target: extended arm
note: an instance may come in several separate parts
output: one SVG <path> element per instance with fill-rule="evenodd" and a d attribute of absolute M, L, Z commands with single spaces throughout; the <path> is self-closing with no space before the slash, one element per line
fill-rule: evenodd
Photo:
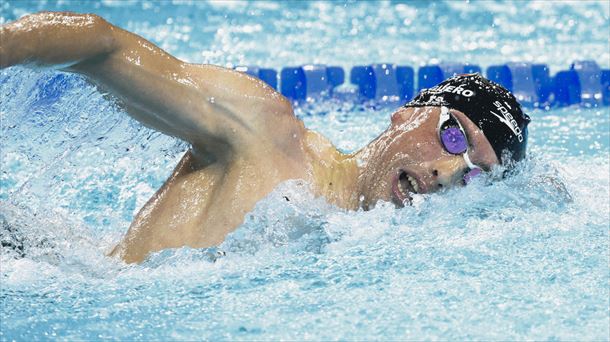
<path fill-rule="evenodd" d="M 96 15 L 45 12 L 27 16 L 0 27 L 0 68 L 22 64 L 60 67 L 65 70 L 83 74 L 116 96 L 130 115 L 144 124 L 170 135 L 183 139 L 212 154 L 232 150 L 246 149 L 252 146 L 253 138 L 273 131 L 277 135 L 268 140 L 275 144 L 283 144 L 286 137 L 301 133 L 288 101 L 261 81 L 231 70 L 214 66 L 189 64 L 175 58 L 143 38 L 112 25 Z"/>

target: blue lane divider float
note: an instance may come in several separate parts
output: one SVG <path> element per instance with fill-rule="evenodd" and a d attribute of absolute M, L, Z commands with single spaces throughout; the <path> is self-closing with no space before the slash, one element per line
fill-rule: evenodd
<path fill-rule="evenodd" d="M 442 64 L 425 66 L 421 67 L 418 72 L 418 89 L 420 90 L 430 88 L 447 79 L 455 75 L 473 73 L 483 73 L 479 66 L 471 64 L 449 63 L 440 63 Z"/>
<path fill-rule="evenodd" d="M 603 105 L 603 86 L 601 81 L 602 71 L 601 69 L 595 61 L 587 60 L 589 61 L 575 61 L 570 68 L 577 73 L 580 87 L 580 103 L 589 106 L 598 106 Z"/>
<path fill-rule="evenodd" d="M 610 105 L 610 70 L 602 70 L 601 74 L 602 94 L 604 101 L 604 105 Z"/>
<path fill-rule="evenodd" d="M 610 70 L 601 70 L 595 61 L 575 61 L 568 70 L 562 70 L 551 76 L 549 68 L 546 64 L 510 63 L 489 66 L 486 71 L 487 78 L 502 85 L 511 91 L 525 107 L 565 106 L 576 104 L 591 106 L 610 105 Z M 359 95 L 364 99 L 409 101 L 413 98 L 415 89 L 429 88 L 456 74 L 483 72 L 478 65 L 455 63 L 443 63 L 436 65 L 430 65 L 419 68 L 417 78 L 418 83 L 416 88 L 414 68 L 407 66 L 399 66 L 388 63 L 382 63 L 362 66 L 354 66 L 350 73 L 350 82 L 357 86 Z M 333 94 L 335 88 L 345 82 L 345 73 L 342 67 L 310 64 L 301 66 L 282 68 L 280 75 L 280 93 L 293 100 L 302 100 Z M 235 69 L 244 72 L 261 79 L 278 90 L 278 75 L 275 70 L 260 68 L 256 66 L 240 66 Z"/>
<path fill-rule="evenodd" d="M 236 70 L 258 78 L 267 83 L 268 85 L 277 90 L 277 86 L 278 82 L 277 77 L 277 73 L 274 69 L 260 68 L 256 66 L 238 66 L 234 68 Z"/>
<path fill-rule="evenodd" d="M 554 104 L 558 106 L 567 106 L 579 103 L 580 99 L 580 89 L 578 77 L 578 74 L 572 70 L 565 70 L 557 72 L 553 80 L 553 86 Z"/>
<path fill-rule="evenodd" d="M 556 74 L 554 81 L 554 92 L 556 104 L 560 106 L 569 105 L 579 103 L 585 106 L 600 106 L 604 104 L 608 104 L 607 83 L 604 86 L 604 82 L 608 82 L 604 73 L 599 67 L 595 61 L 575 61 L 569 70 L 561 71 Z"/>
<path fill-rule="evenodd" d="M 603 97 L 603 86 L 601 81 L 602 71 L 595 61 L 577 61 L 572 64 L 571 69 L 577 73 L 580 87 L 580 103 L 589 106 L 596 106 L 603 105 L 604 100 Z"/>
<path fill-rule="evenodd" d="M 550 96 L 553 88 L 548 66 L 544 64 L 518 63 L 506 63 L 508 64 L 490 66 L 487 70 L 487 78 L 503 86 L 513 93 L 518 100 L 525 106 L 530 107 L 540 107 L 549 105 L 551 100 Z"/>
<path fill-rule="evenodd" d="M 551 104 L 552 99 L 551 96 L 553 92 L 553 83 L 548 65 L 544 64 L 532 64 L 532 75 L 534 79 L 535 87 L 538 98 L 539 103 L 539 107 L 547 106 Z"/>
<path fill-rule="evenodd" d="M 331 67 L 327 67 L 327 72 L 328 80 L 332 87 L 333 88 L 338 86 L 344 83 L 345 79 L 345 73 L 343 69 L 343 68 L 336 66 L 329 66 Z"/>
<path fill-rule="evenodd" d="M 380 64 L 374 64 L 366 66 L 356 66 L 351 69 L 350 78 L 351 83 L 357 85 L 359 94 L 366 99 L 375 99 L 379 100 L 397 98 L 400 100 L 409 100 L 413 97 L 414 85 L 414 72 L 413 68 L 406 66 L 396 66 L 392 64 L 384 63 Z"/>
<path fill-rule="evenodd" d="M 334 88 L 344 83 L 345 74 L 341 67 L 318 65 L 311 64 L 297 67 L 291 67 L 283 68 L 280 74 L 281 82 L 281 86 L 280 90 L 283 95 L 294 100 L 303 100 L 322 95 L 331 95 Z"/>

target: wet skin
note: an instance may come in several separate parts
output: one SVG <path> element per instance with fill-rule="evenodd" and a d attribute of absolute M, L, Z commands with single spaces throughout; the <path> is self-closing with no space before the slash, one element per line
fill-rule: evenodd
<path fill-rule="evenodd" d="M 129 115 L 147 126 L 190 143 L 192 147 L 183 157 L 167 181 L 137 214 L 124 238 L 110 253 L 128 262 L 141 262 L 153 251 L 184 246 L 199 248 L 215 246 L 243 222 L 244 215 L 253 209 L 255 203 L 268 194 L 281 182 L 291 179 L 301 179 L 310 184 L 313 192 L 339 207 L 352 210 L 372 208 L 379 200 L 394 202 L 399 207 L 409 202 L 410 192 L 429 193 L 460 184 L 466 168 L 464 158 L 446 153 L 439 141 L 437 128 L 440 112 L 438 107 L 400 108 L 392 115 L 391 124 L 381 135 L 356 153 L 343 155 L 324 137 L 307 129 L 294 115 L 290 102 L 261 81 L 239 72 L 215 66 L 191 64 L 176 59 L 143 38 L 114 26 L 95 15 L 45 12 L 24 17 L 0 27 L 0 68 L 21 64 L 36 66 L 52 66 L 62 70 L 81 74 L 115 97 Z M 453 109 L 452 113 L 465 129 L 470 143 L 469 155 L 475 164 L 487 168 L 499 163 L 491 146 L 480 130 L 462 113 Z"/>

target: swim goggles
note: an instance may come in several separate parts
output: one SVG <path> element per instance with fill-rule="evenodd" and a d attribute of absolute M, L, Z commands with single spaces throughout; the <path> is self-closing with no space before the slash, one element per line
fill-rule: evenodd
<path fill-rule="evenodd" d="M 468 148 L 469 144 L 464 130 L 461 125 L 450 112 L 448 107 L 442 106 L 441 109 L 441 113 L 437 129 L 438 131 L 440 140 L 445 150 L 451 154 L 456 155 L 462 155 L 469 169 L 469 171 L 464 174 L 463 179 L 464 184 L 468 184 L 471 180 L 482 172 L 482 168 L 472 163 L 468 155 Z"/>

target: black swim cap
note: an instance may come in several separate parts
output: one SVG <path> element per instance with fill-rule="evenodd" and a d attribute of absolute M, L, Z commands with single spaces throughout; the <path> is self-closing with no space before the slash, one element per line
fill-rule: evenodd
<path fill-rule="evenodd" d="M 480 128 L 490 143 L 502 165 L 509 166 L 525 157 L 527 141 L 527 126 L 530 121 L 529 116 L 522 111 L 521 106 L 513 95 L 502 86 L 488 80 L 478 74 L 466 74 L 455 76 L 446 80 L 434 87 L 422 90 L 411 102 L 407 103 L 404 107 L 443 106 L 461 111 Z"/>

